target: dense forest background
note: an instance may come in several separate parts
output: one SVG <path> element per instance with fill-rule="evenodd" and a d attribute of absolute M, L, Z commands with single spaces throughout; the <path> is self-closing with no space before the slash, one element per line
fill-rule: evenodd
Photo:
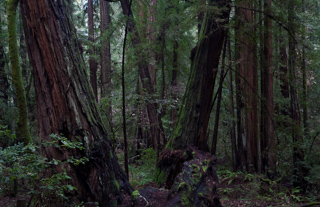
<path fill-rule="evenodd" d="M 316 0 L 208 0 L 190 1 L 168 0 L 107 1 L 103 0 L 39 0 L 35 2 L 31 0 L 0 0 L 0 171 L 2 175 L 0 179 L 1 196 L 17 196 L 22 192 L 28 204 L 34 206 L 80 206 L 87 202 L 98 202 L 100 206 L 125 205 L 125 195 L 147 198 L 136 190 L 146 185 L 160 186 L 170 190 L 170 196 L 181 194 L 179 205 L 186 206 L 241 206 L 292 205 L 306 203 L 317 205 L 320 200 L 320 107 L 319 38 L 320 6 Z M 207 167 L 197 171 L 199 178 L 187 187 L 181 187 L 184 182 L 180 176 L 185 166 L 196 158 L 202 161 L 191 165 Z M 217 192 L 206 196 L 200 196 L 207 190 L 199 189 L 201 185 L 209 186 L 207 181 L 210 176 L 216 177 Z M 217 195 L 212 203 L 204 198 Z"/>

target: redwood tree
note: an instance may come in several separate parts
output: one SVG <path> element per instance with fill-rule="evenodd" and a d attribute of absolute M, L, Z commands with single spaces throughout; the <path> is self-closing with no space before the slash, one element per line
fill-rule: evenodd
<path fill-rule="evenodd" d="M 132 189 L 129 184 L 125 174 L 118 163 L 105 128 L 100 117 L 94 94 L 90 85 L 84 62 L 80 52 L 70 12 L 64 1 L 42 0 L 21 0 L 21 9 L 29 57 L 33 70 L 36 99 L 38 127 L 38 134 L 44 142 L 50 139 L 49 134 L 60 134 L 71 140 L 78 140 L 82 142 L 85 149 L 81 151 L 75 150 L 62 150 L 58 148 L 42 148 L 42 154 L 49 160 L 67 160 L 69 156 L 78 157 L 86 157 L 90 160 L 82 165 L 75 166 L 67 163 L 62 167 L 60 163 L 54 171 L 60 172 L 65 170 L 71 178 L 70 184 L 77 188 L 76 193 L 70 195 L 72 201 L 78 202 L 83 201 L 98 201 L 100 206 L 115 206 L 121 199 L 123 194 L 130 193 Z M 50 176 L 50 171 L 45 173 Z"/>
<path fill-rule="evenodd" d="M 253 0 L 247 0 L 241 1 L 237 1 L 236 14 L 237 19 L 236 32 L 236 56 L 237 60 L 236 71 L 237 108 L 238 130 L 238 144 L 240 156 L 240 165 L 242 170 L 254 171 L 258 171 L 258 158 L 259 160 L 258 151 L 258 100 L 257 96 L 258 90 L 258 81 L 257 66 L 255 57 L 256 51 L 256 45 L 255 32 L 252 24 L 254 23 L 253 4 Z"/>
<path fill-rule="evenodd" d="M 194 48 L 191 55 L 192 60 L 191 71 L 177 122 L 172 137 L 168 146 L 177 149 L 185 149 L 188 144 L 196 146 L 203 150 L 208 150 L 207 139 L 207 129 L 209 120 L 212 101 L 215 80 L 217 75 L 220 55 L 223 43 L 226 36 L 226 28 L 225 26 L 228 22 L 229 14 L 230 10 L 229 5 L 229 1 L 221 0 L 210 0 L 210 6 L 218 6 L 221 10 L 219 15 L 213 12 L 207 12 L 205 15 L 201 30 L 200 36 L 197 47 Z"/>

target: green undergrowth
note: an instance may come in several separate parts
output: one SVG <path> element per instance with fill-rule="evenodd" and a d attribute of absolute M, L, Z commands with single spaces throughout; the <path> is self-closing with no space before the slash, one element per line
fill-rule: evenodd
<path fill-rule="evenodd" d="M 318 190 L 314 188 L 313 189 L 309 189 L 304 193 L 300 187 L 293 187 L 290 182 L 284 178 L 278 177 L 280 178 L 270 179 L 264 175 L 247 173 L 241 172 L 233 172 L 229 170 L 225 169 L 220 169 L 218 168 L 217 172 L 220 182 L 218 188 L 218 192 L 220 195 L 223 206 L 234 206 L 235 201 L 239 205 L 251 206 L 255 206 L 259 205 L 264 206 L 292 206 L 319 201 L 320 198 Z"/>
<path fill-rule="evenodd" d="M 140 155 L 135 158 L 137 159 L 133 161 L 129 166 L 129 174 L 130 184 L 135 188 L 139 188 L 139 186 L 142 186 L 147 184 L 153 182 L 154 175 L 156 170 L 156 159 L 157 157 L 156 152 L 153 148 L 149 148 L 142 151 L 141 151 Z"/>
<path fill-rule="evenodd" d="M 24 145 L 24 143 L 18 143 L 4 148 L 0 148 L 0 196 L 11 196 L 15 197 L 19 191 L 24 191 L 33 199 L 31 204 L 35 206 L 37 205 L 44 206 L 42 202 L 50 201 L 61 204 L 66 203 L 70 203 L 69 199 L 67 195 L 73 193 L 78 190 L 70 184 L 71 177 L 66 172 L 63 166 L 68 163 L 76 166 L 84 164 L 89 160 L 85 157 L 80 158 L 70 157 L 64 161 L 46 158 L 41 155 L 41 146 L 37 146 L 33 144 Z M 66 138 L 52 134 L 50 136 L 52 141 L 42 143 L 42 146 L 49 147 L 56 147 L 62 150 L 71 150 L 75 149 L 80 150 L 84 149 L 81 142 L 71 141 Z M 0 130 L 1 133 L 7 136 L 14 137 L 9 130 Z M 55 170 L 59 165 L 62 169 L 59 173 Z M 52 172 L 49 176 L 45 176 L 48 171 Z"/>

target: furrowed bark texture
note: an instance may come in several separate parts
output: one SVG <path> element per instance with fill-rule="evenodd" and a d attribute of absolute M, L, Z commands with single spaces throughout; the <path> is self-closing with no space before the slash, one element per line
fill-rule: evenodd
<path fill-rule="evenodd" d="M 236 13 L 238 20 L 236 35 L 237 37 L 237 58 L 238 62 L 237 69 L 237 76 L 236 81 L 237 85 L 238 129 L 238 145 L 241 158 L 241 166 L 242 170 L 257 171 L 258 162 L 257 143 L 258 122 L 257 115 L 258 117 L 257 95 L 258 85 L 257 68 L 254 54 L 256 53 L 256 44 L 254 36 L 254 31 L 252 25 L 253 21 L 252 0 L 246 0 L 244 1 L 238 1 L 239 8 L 236 9 Z"/>
<path fill-rule="evenodd" d="M 24 86 L 22 78 L 22 74 L 20 65 L 18 48 L 17 41 L 17 36 L 16 27 L 17 23 L 16 18 L 16 12 L 19 0 L 9 0 L 7 5 L 8 19 L 8 30 L 9 48 L 9 52 L 12 71 L 12 75 L 15 88 L 16 92 L 17 100 L 18 112 L 19 114 L 17 123 L 19 132 L 18 135 L 18 140 L 24 142 L 24 144 L 32 143 L 32 140 L 29 129 L 28 116 L 28 112 L 27 103 Z"/>
<path fill-rule="evenodd" d="M 185 149 L 188 144 L 190 144 L 200 148 L 200 149 L 208 151 L 207 138 L 207 130 L 211 107 L 213 94 L 214 85 L 218 69 L 219 60 L 222 47 L 226 33 L 226 28 L 223 26 L 228 23 L 228 20 L 230 9 L 228 5 L 228 1 L 211 1 L 211 5 L 216 5 L 221 9 L 221 13 L 217 15 L 213 13 L 206 13 L 202 26 L 200 37 L 198 42 L 198 46 L 194 48 L 195 54 L 192 60 L 191 72 L 189 78 L 186 91 L 184 97 L 182 107 L 180 111 L 178 120 L 171 139 L 167 146 L 176 149 Z M 220 23 L 216 22 L 219 18 Z"/>
<path fill-rule="evenodd" d="M 64 2 L 59 0 L 21 0 L 21 9 L 29 57 L 33 70 L 37 109 L 38 133 L 42 140 L 50 140 L 49 134 L 60 134 L 71 140 L 76 139 L 82 142 L 85 147 L 85 151 L 63 150 L 55 148 L 42 148 L 42 154 L 49 159 L 65 160 L 72 156 L 77 157 L 86 156 L 89 160 L 86 164 L 77 166 L 70 164 L 65 164 L 64 169 L 71 178 L 70 183 L 78 189 L 71 197 L 71 201 L 79 202 L 95 201 L 99 202 L 99 206 L 115 206 L 121 199 L 122 194 L 130 193 L 131 189 L 125 174 L 119 165 L 112 149 L 111 143 L 101 119 L 92 89 L 86 73 L 84 62 L 80 52 L 70 14 Z M 58 165 L 56 171 L 61 172 L 63 167 Z"/>

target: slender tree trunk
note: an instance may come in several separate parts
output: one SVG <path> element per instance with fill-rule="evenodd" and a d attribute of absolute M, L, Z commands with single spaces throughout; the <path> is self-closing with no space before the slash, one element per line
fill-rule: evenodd
<path fill-rule="evenodd" d="M 240 23 L 240 19 L 236 19 L 235 34 L 235 59 L 237 63 L 235 66 L 236 72 L 235 78 L 236 92 L 236 104 L 237 126 L 237 142 L 239 157 L 238 159 L 239 161 L 238 165 L 241 170 L 245 171 L 246 169 L 245 149 L 244 147 L 245 143 L 244 128 L 244 120 L 243 116 L 244 102 L 243 98 L 244 88 L 242 78 L 243 71 L 242 71 L 239 63 L 240 59 L 240 50 L 241 46 L 240 37 L 240 30 L 241 28 Z M 240 17 L 240 9 L 238 8 L 237 7 L 235 12 L 237 17 Z"/>
<path fill-rule="evenodd" d="M 0 92 L 0 99 L 4 101 L 3 102 L 6 106 L 8 98 L 8 97 L 7 93 L 9 85 L 5 69 L 6 60 L 4 48 L 2 44 L 2 42 L 0 42 L 0 88 L 2 89 Z M 3 120 L 3 116 L 4 110 L 1 106 L 0 111 L 0 120 Z M 0 25 L 0 34 L 2 34 L 2 25 Z M 1 18 L 1 14 L 0 17 L 0 23 L 2 24 Z"/>
<path fill-rule="evenodd" d="M 32 140 L 29 129 L 28 116 L 28 112 L 27 103 L 24 86 L 22 78 L 22 74 L 20 64 L 18 48 L 17 41 L 17 36 L 16 27 L 17 23 L 16 18 L 16 12 L 19 0 L 9 0 L 7 6 L 8 29 L 9 49 L 10 59 L 12 71 L 13 80 L 16 91 L 18 110 L 19 115 L 17 124 L 19 132 L 18 135 L 18 141 L 22 141 L 25 145 L 32 142 Z"/>
<path fill-rule="evenodd" d="M 110 41 L 110 35 L 109 28 L 111 23 L 110 12 L 110 3 L 104 0 L 100 0 L 100 27 L 101 49 L 100 55 L 101 73 L 101 96 L 107 98 L 108 107 L 107 108 L 107 116 L 110 124 L 111 122 L 112 124 L 112 116 L 111 95 L 111 55 L 110 48 L 111 50 Z"/>
<path fill-rule="evenodd" d="M 125 92 L 125 55 L 127 36 L 128 28 L 128 24 L 127 22 L 125 29 L 124 41 L 123 45 L 122 62 L 121 80 L 122 84 L 122 108 L 123 126 L 124 145 L 124 154 L 125 160 L 124 158 L 125 164 L 125 171 L 127 175 L 128 179 L 129 178 L 128 161 L 128 145 L 126 127 L 126 115 Z"/>
<path fill-rule="evenodd" d="M 70 195 L 70 202 L 78 203 L 92 201 L 99 202 L 99 206 L 115 206 L 121 201 L 124 194 L 131 194 L 132 190 L 125 174 L 119 165 L 100 115 L 92 88 L 90 84 L 83 59 L 81 55 L 70 13 L 64 1 L 38 0 L 21 0 L 21 9 L 29 57 L 33 70 L 37 109 L 38 135 L 44 141 L 50 141 L 49 134 L 60 134 L 71 140 L 77 140 L 83 143 L 84 150 L 62 150 L 58 148 L 50 148 L 46 147 L 42 149 L 42 155 L 48 159 L 65 160 L 69 157 L 87 157 L 90 161 L 77 166 L 67 163 L 63 166 L 57 165 L 56 172 L 64 171 L 71 177 L 70 184 L 77 188 L 77 192 Z M 45 176 L 50 176 L 51 172 L 47 171 Z"/>
<path fill-rule="evenodd" d="M 221 71 L 220 76 L 219 87 L 217 93 L 218 97 L 217 100 L 217 104 L 215 116 L 214 128 L 212 141 L 211 152 L 212 155 L 216 155 L 216 150 L 218 138 L 218 133 L 220 113 L 220 109 L 222 97 L 222 91 L 224 78 L 224 74 L 225 62 L 226 53 L 227 37 L 225 39 L 223 53 Z"/>
<path fill-rule="evenodd" d="M 88 39 L 91 45 L 89 47 L 89 53 L 90 57 L 89 58 L 90 76 L 90 80 L 93 91 L 97 100 L 98 97 L 97 94 L 97 63 L 94 57 L 95 53 L 95 45 L 94 47 L 95 39 L 94 32 L 93 5 L 93 0 L 88 0 L 88 21 L 89 37 Z"/>
<path fill-rule="evenodd" d="M 173 44 L 173 57 L 172 72 L 171 89 L 172 94 L 172 98 L 174 101 L 174 103 L 177 99 L 178 95 L 178 48 L 179 46 L 178 41 L 175 40 Z M 178 111 L 176 107 L 174 107 L 171 112 L 172 129 L 175 125 L 176 124 L 177 112 Z"/>
<path fill-rule="evenodd" d="M 305 52 L 305 47 L 303 44 L 302 53 L 302 62 L 303 84 L 303 98 L 302 102 L 303 112 L 303 121 L 304 133 L 307 137 L 309 134 L 308 113 L 308 97 L 307 93 L 308 89 L 307 84 L 307 60 Z M 307 27 L 303 26 L 302 39 L 305 43 L 306 37 L 306 28 Z M 306 13 L 305 4 L 305 0 L 302 0 L 302 8 L 303 6 L 302 12 L 305 13 Z"/>
<path fill-rule="evenodd" d="M 150 0 L 149 2 L 148 9 L 149 15 L 148 19 L 149 19 L 147 27 L 148 28 L 147 35 L 148 40 L 151 46 L 155 44 L 156 44 L 155 25 L 156 19 L 157 5 L 157 1 L 155 0 Z M 151 79 L 151 82 L 153 86 L 154 91 L 156 92 L 157 90 L 157 73 L 158 71 L 156 65 L 156 61 L 157 53 L 155 49 L 151 47 L 150 52 L 151 58 L 150 56 L 148 67 Z"/>
<path fill-rule="evenodd" d="M 263 155 L 263 160 L 262 164 L 265 171 L 271 172 L 275 173 L 275 149 L 274 126 L 274 115 L 273 92 L 273 82 L 272 59 L 273 61 L 272 54 L 273 50 L 272 45 L 272 22 L 269 17 L 265 17 L 264 26 L 265 26 L 264 39 L 264 59 L 262 67 L 261 79 L 261 92 L 262 100 L 261 107 L 262 115 L 261 117 L 263 126 L 262 136 L 262 145 L 261 147 Z M 266 14 L 271 15 L 271 6 L 272 0 L 264 0 L 264 9 Z"/>
<path fill-rule="evenodd" d="M 232 70 L 231 66 L 232 62 L 231 53 L 231 49 L 230 38 L 228 38 L 228 56 L 229 62 L 228 66 L 229 68 L 229 72 L 230 92 L 230 98 L 229 96 L 230 102 L 230 112 L 231 116 L 230 133 L 231 142 L 232 150 L 232 164 L 234 173 L 237 169 L 239 164 L 239 156 L 237 147 L 236 132 L 236 128 L 235 130 L 236 125 L 234 119 L 235 121 L 234 109 L 235 111 L 234 104 L 234 98 L 233 79 Z"/>
<path fill-rule="evenodd" d="M 305 170 L 301 163 L 304 161 L 304 152 L 301 147 L 303 144 L 303 139 L 301 127 L 301 120 L 300 111 L 296 86 L 297 82 L 295 71 L 296 63 L 296 51 L 295 28 L 296 28 L 295 21 L 295 8 L 293 0 L 289 0 L 288 5 L 289 39 L 289 56 L 288 60 L 289 82 L 290 89 L 289 91 L 291 107 L 290 109 L 291 113 L 292 123 L 291 127 L 292 127 L 293 152 L 294 176 L 295 176 L 294 185 L 296 186 L 300 186 L 304 187 L 306 183 L 304 178 Z"/>

